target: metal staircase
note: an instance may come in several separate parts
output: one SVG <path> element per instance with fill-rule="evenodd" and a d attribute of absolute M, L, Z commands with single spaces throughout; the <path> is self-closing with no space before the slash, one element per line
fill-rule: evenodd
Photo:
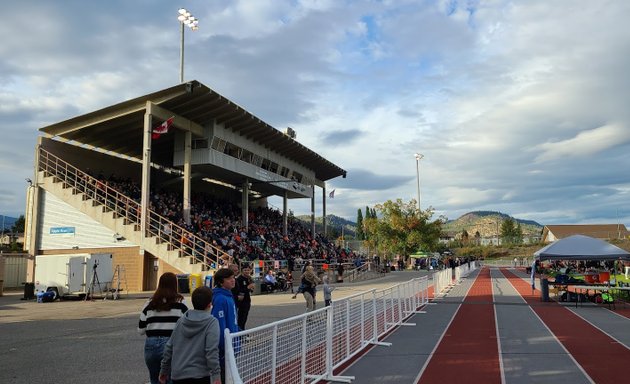
<path fill-rule="evenodd" d="M 141 208 L 139 203 L 107 185 L 107 183 L 99 180 L 82 171 L 40 147 L 38 166 L 39 186 L 128 240 L 185 273 L 199 273 L 217 268 L 221 262 L 230 261 L 230 255 L 200 237 L 152 211 L 148 211 L 146 235 L 142 237 L 140 216 Z"/>

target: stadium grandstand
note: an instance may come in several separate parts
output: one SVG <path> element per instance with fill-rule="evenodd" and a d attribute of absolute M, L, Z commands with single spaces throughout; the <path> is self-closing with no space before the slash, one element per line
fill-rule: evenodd
<path fill-rule="evenodd" d="M 83 265 L 83 289 L 89 283 L 85 269 L 90 266 L 101 273 L 100 280 L 112 282 L 123 274 L 129 291 L 153 290 L 160 274 L 169 271 L 179 274 L 207 274 L 231 261 L 306 258 L 345 258 L 345 252 L 325 239 L 326 225 L 324 220 L 323 233 L 317 234 L 315 228 L 316 186 L 321 190 L 322 217 L 326 216 L 326 182 L 339 176 L 346 177 L 346 171 L 298 142 L 292 129 L 281 132 L 223 96 L 197 81 L 190 81 L 42 128 L 36 147 L 34 176 L 27 193 L 25 248 L 31 256 L 27 279 L 42 285 L 56 283 L 68 287 L 72 285 L 73 263 Z M 288 199 L 311 199 L 311 227 L 289 217 Z M 282 210 L 269 208 L 267 200 L 269 196 L 280 196 L 283 202 Z"/>

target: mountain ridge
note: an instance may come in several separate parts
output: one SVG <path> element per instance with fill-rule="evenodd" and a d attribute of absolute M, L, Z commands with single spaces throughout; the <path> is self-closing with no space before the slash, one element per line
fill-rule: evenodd
<path fill-rule="evenodd" d="M 532 220 L 519 219 L 504 213 L 496 211 L 472 211 L 462 215 L 458 219 L 448 220 L 443 227 L 443 232 L 454 234 L 459 233 L 465 230 L 473 237 L 477 231 L 483 237 L 489 237 L 496 236 L 500 229 L 502 223 L 509 218 L 513 219 L 516 223 L 520 223 L 524 236 L 535 236 L 541 234 L 543 226 L 537 222 Z M 353 236 L 356 232 L 356 223 L 352 221 L 333 215 L 327 215 L 329 227 L 341 228 L 343 225 L 345 236 Z M 295 218 L 309 225 L 311 219 L 310 215 L 300 215 Z M 323 227 L 322 222 L 322 216 L 315 219 L 317 229 L 319 230 Z"/>
<path fill-rule="evenodd" d="M 504 213 L 496 211 L 473 211 L 465 214 L 454 220 L 449 220 L 443 227 L 444 232 L 455 234 L 466 230 L 470 236 L 474 236 L 477 231 L 481 237 L 488 237 L 497 236 L 500 232 L 502 223 L 509 218 L 520 224 L 524 236 L 535 236 L 541 234 L 543 226 L 535 221 L 519 219 Z"/>

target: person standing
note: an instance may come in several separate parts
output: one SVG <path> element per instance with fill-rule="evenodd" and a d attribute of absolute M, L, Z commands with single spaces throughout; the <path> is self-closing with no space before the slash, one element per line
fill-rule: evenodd
<path fill-rule="evenodd" d="M 340 260 L 337 267 L 337 282 L 339 283 L 343 283 L 344 277 L 343 279 L 344 271 L 344 267 L 342 262 Z"/>
<path fill-rule="evenodd" d="M 150 379 L 151 384 L 159 384 L 159 379 L 160 367 L 163 356 L 164 348 L 169 339 L 176 324 L 180 317 L 186 313 L 188 309 L 184 302 L 184 297 L 177 290 L 177 279 L 176 275 L 170 272 L 166 272 L 160 277 L 157 288 L 151 298 L 146 302 L 141 311 L 138 326 L 138 332 L 142 335 L 146 335 L 144 354 L 145 363 L 149 371 Z"/>
<path fill-rule="evenodd" d="M 237 322 L 237 312 L 236 307 L 231 290 L 235 287 L 236 283 L 234 273 L 231 269 L 225 268 L 220 268 L 214 275 L 215 287 L 213 290 L 212 314 L 219 322 L 220 333 L 219 346 L 219 355 L 221 370 L 221 381 L 225 383 L 225 329 L 229 329 L 233 333 L 238 332 L 239 328 Z"/>
<path fill-rule="evenodd" d="M 235 289 L 232 292 L 236 291 L 237 322 L 238 326 L 241 330 L 245 330 L 245 326 L 247 321 L 249 312 L 251 307 L 251 293 L 254 289 L 254 283 L 251 274 L 252 270 L 249 264 L 244 264 L 241 269 L 241 273 L 236 279 Z"/>
<path fill-rule="evenodd" d="M 329 285 L 328 276 L 329 275 L 325 275 L 322 277 L 323 283 L 323 290 L 325 306 L 330 306 L 332 301 L 332 292 L 336 287 Z"/>
<path fill-rule="evenodd" d="M 302 292 L 306 302 L 307 312 L 313 311 L 316 307 L 316 287 L 319 282 L 319 278 L 315 274 L 313 266 L 307 266 L 303 275 L 302 276 L 301 284 L 303 288 L 303 292 Z"/>
<path fill-rule="evenodd" d="M 219 356 L 219 322 L 210 312 L 212 305 L 212 290 L 204 286 L 195 289 L 191 296 L 194 309 L 188 311 L 178 321 L 169 340 L 164 349 L 164 356 L 162 360 L 159 378 L 161 384 L 165 384 L 170 376 L 173 384 L 196 383 L 204 383 L 219 384 L 221 380 Z"/>
<path fill-rule="evenodd" d="M 239 266 L 236 264 L 234 264 L 233 263 L 228 265 L 228 268 L 232 270 L 234 274 L 236 280 L 240 276 L 239 271 Z M 239 303 L 237 302 L 239 292 L 238 289 L 238 285 L 234 285 L 236 286 L 231 290 L 233 298 L 235 303 Z M 237 306 L 237 312 L 238 310 L 238 304 Z"/>

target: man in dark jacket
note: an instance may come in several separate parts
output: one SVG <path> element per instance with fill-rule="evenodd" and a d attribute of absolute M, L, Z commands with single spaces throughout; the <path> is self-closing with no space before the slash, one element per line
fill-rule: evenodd
<path fill-rule="evenodd" d="M 245 326 L 248 318 L 248 314 L 251 307 L 251 293 L 254 289 L 254 283 L 251 274 L 252 270 L 249 264 L 244 264 L 241 269 L 241 274 L 236 279 L 236 284 L 232 292 L 236 292 L 235 298 L 237 310 L 237 323 L 240 330 L 245 330 Z"/>

